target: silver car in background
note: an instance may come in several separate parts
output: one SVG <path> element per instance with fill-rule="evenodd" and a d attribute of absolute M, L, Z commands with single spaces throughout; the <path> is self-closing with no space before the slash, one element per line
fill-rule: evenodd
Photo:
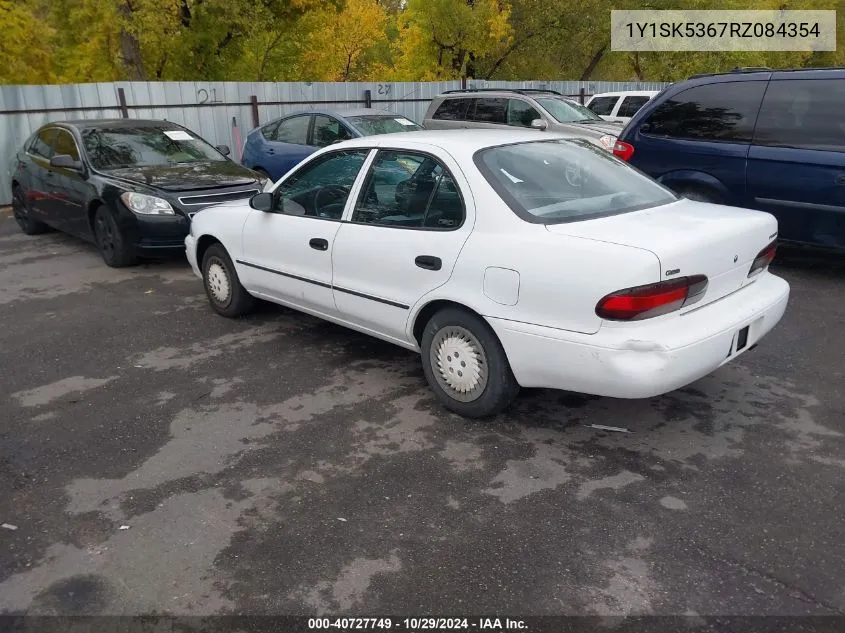
<path fill-rule="evenodd" d="M 657 95 L 660 91 L 619 91 L 597 94 L 592 96 L 585 105 L 604 120 L 620 123 L 625 126 L 636 113 L 641 108 L 652 98 Z"/>
<path fill-rule="evenodd" d="M 467 89 L 446 91 L 431 101 L 422 125 L 427 129 L 504 128 L 515 127 L 530 128 L 559 132 L 589 141 L 611 152 L 623 125 L 607 122 L 581 104 L 555 91 L 535 89 Z"/>

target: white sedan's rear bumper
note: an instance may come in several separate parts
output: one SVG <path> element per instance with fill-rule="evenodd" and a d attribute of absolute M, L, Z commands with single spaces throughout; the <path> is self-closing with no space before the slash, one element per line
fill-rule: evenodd
<path fill-rule="evenodd" d="M 633 323 L 618 327 L 605 326 L 592 336 L 494 318 L 487 318 L 502 343 L 516 379 L 524 387 L 552 388 L 618 398 L 647 398 L 672 391 L 700 379 L 753 346 L 778 323 L 784 313 L 789 298 L 789 284 L 784 280 L 765 271 L 753 284 L 734 294 L 683 315 Z M 738 331 L 749 325 L 747 344 L 742 351 L 735 351 Z"/>

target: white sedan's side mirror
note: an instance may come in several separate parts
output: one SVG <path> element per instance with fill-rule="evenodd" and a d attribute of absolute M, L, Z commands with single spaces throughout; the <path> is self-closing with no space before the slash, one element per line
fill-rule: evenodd
<path fill-rule="evenodd" d="M 269 212 L 273 210 L 274 197 L 272 193 L 266 192 L 262 192 L 253 196 L 250 200 L 250 205 L 252 208 L 260 211 Z"/>
<path fill-rule="evenodd" d="M 535 129 L 542 130 L 546 130 L 548 126 L 546 122 L 542 119 L 534 119 L 531 123 L 531 127 Z"/>

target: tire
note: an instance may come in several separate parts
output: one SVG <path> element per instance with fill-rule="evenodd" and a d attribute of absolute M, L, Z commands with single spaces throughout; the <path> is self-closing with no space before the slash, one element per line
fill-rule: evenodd
<path fill-rule="evenodd" d="M 694 201 L 717 204 L 721 204 L 721 198 L 706 188 L 693 185 L 679 187 L 678 192 L 677 190 L 678 195 Z"/>
<path fill-rule="evenodd" d="M 35 235 L 47 232 L 49 228 L 46 224 L 32 217 L 22 188 L 17 184 L 13 189 L 13 215 L 22 232 L 28 235 Z"/>
<path fill-rule="evenodd" d="M 131 266 L 137 263 L 137 258 L 131 245 L 119 228 L 114 216 L 108 208 L 104 205 L 97 208 L 94 218 L 93 226 L 96 243 L 106 264 L 110 267 L 117 268 Z"/>
<path fill-rule="evenodd" d="M 231 259 L 223 246 L 219 242 L 209 246 L 204 254 L 202 264 L 203 282 L 210 305 L 220 315 L 231 318 L 241 316 L 251 311 L 255 303 L 255 298 L 247 292 L 240 282 Z"/>
<path fill-rule="evenodd" d="M 483 418 L 493 416 L 504 410 L 514 400 L 520 389 L 512 373 L 502 345 L 488 324 L 481 318 L 465 310 L 457 308 L 444 308 L 433 315 L 424 328 L 421 347 L 423 369 L 427 380 L 437 399 L 448 409 L 462 416 L 470 418 Z M 474 379 L 463 375 L 468 363 L 475 368 L 477 375 Z"/>

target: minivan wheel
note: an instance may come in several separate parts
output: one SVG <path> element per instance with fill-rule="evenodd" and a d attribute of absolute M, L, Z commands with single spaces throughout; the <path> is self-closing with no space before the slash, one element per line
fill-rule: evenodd
<path fill-rule="evenodd" d="M 710 191 L 704 188 L 690 185 L 679 188 L 677 192 L 679 196 L 695 201 L 709 203 L 720 204 L 721 200 L 719 197 Z"/>
<path fill-rule="evenodd" d="M 204 286 L 211 306 L 217 313 L 223 316 L 233 318 L 246 314 L 253 308 L 255 300 L 241 284 L 229 255 L 219 242 L 208 247 L 203 257 L 202 268 Z"/>
<path fill-rule="evenodd" d="M 97 245 L 105 262 L 108 266 L 117 268 L 131 266 L 138 262 L 132 247 L 120 229 L 113 214 L 108 207 L 102 205 L 95 211 L 94 222 L 94 233 Z"/>
<path fill-rule="evenodd" d="M 487 323 L 478 316 L 457 308 L 444 308 L 433 315 L 423 330 L 421 346 L 423 370 L 428 383 L 438 399 L 447 409 L 469 418 L 482 418 L 498 414 L 510 404 L 519 392 L 519 387 L 512 373 L 503 348 L 495 334 Z"/>
<path fill-rule="evenodd" d="M 49 227 L 41 221 L 35 219 L 31 216 L 28 204 L 26 201 L 24 193 L 21 187 L 16 185 L 13 190 L 13 215 L 18 225 L 23 232 L 28 235 L 34 235 L 43 233 L 47 231 Z"/>

